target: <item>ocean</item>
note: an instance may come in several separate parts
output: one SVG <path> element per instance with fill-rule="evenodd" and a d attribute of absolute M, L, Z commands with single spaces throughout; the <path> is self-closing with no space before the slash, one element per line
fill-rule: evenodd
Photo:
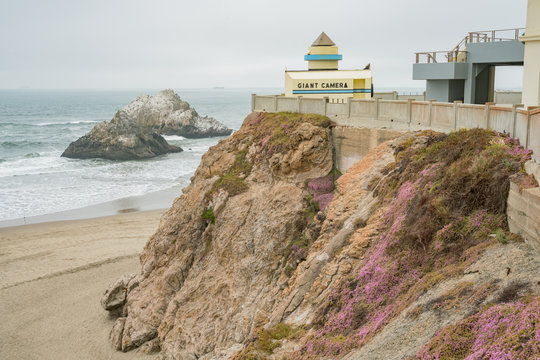
<path fill-rule="evenodd" d="M 176 136 L 164 137 L 171 143 L 182 147 L 184 152 L 166 155 L 147 160 L 127 161 L 114 161 L 99 159 L 82 160 L 62 158 L 61 154 L 69 144 L 88 132 L 93 126 L 102 121 L 111 119 L 115 112 L 141 94 L 156 94 L 159 90 L 100 91 L 12 90 L 0 90 L 0 221 L 54 213 L 111 201 L 117 199 L 142 195 L 175 187 L 179 189 L 187 185 L 198 165 L 201 157 L 210 147 L 218 142 L 220 138 L 188 139 Z M 281 89 L 175 89 L 182 99 L 189 102 L 201 115 L 212 116 L 234 130 L 240 127 L 251 106 L 251 93 L 265 94 L 280 93 Z"/>

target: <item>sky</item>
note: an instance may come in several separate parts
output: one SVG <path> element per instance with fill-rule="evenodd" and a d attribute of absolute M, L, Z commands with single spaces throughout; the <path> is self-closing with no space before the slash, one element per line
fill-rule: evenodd
<path fill-rule="evenodd" d="M 425 81 L 412 81 L 412 65 L 416 51 L 450 50 L 470 31 L 525 27 L 527 0 L 371 0 L 287 0 L 191 0 L 0 0 L 0 89 L 136 89 L 234 87 L 246 88 L 283 87 L 285 69 L 308 69 L 303 57 L 311 44 L 323 30 L 338 45 L 343 58 L 339 69 L 358 69 L 371 62 L 375 87 L 425 87 Z M 496 88 L 521 87 L 522 68 L 496 70 Z"/>

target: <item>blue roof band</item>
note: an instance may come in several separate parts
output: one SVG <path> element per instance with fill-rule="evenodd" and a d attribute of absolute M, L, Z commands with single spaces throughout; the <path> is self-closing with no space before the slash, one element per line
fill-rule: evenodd
<path fill-rule="evenodd" d="M 342 60 L 342 55 L 340 54 L 314 54 L 312 55 L 306 55 L 304 56 L 304 60 L 308 61 L 311 60 Z"/>
<path fill-rule="evenodd" d="M 371 93 L 371 89 L 339 89 L 335 90 L 329 89 L 325 89 L 321 90 L 293 90 L 293 94 L 315 94 L 334 93 Z"/>

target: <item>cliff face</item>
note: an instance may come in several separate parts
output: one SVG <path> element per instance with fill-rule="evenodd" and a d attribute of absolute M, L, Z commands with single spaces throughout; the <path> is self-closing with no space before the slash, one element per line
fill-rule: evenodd
<path fill-rule="evenodd" d="M 507 231 L 503 209 L 511 175 L 524 177 L 520 166 L 529 155 L 507 137 L 478 129 L 446 136 L 433 133 L 408 134 L 377 147 L 339 178 L 333 168 L 329 119 L 320 116 L 293 114 L 250 114 L 240 130 L 208 151 L 190 184 L 166 214 L 141 255 L 142 274 L 122 278 L 109 289 L 101 303 L 119 317 L 110 335 L 115 348 L 125 351 L 138 347 L 144 352 L 161 351 L 161 359 L 293 359 L 344 358 L 349 359 L 460 358 L 473 353 L 489 357 L 497 351 L 514 351 L 514 358 L 533 358 L 538 355 L 538 275 L 540 268 L 537 254 Z M 485 324 L 495 330 L 504 323 L 511 327 L 492 331 L 491 339 L 481 339 Z M 520 328 L 520 335 L 508 342 L 501 334 Z M 458 347 L 464 337 L 469 347 Z M 447 325 L 455 327 L 436 333 Z M 464 336 L 451 338 L 456 331 Z"/>
<path fill-rule="evenodd" d="M 120 317 L 115 328 L 113 343 L 124 351 L 142 345 L 151 349 L 155 344 L 144 344 L 155 338 L 167 356 L 179 358 L 194 358 L 213 353 L 216 348 L 225 348 L 248 341 L 255 330 L 266 323 L 274 302 L 276 288 L 270 285 L 285 272 L 284 256 L 307 222 L 305 210 L 309 203 L 305 180 L 326 175 L 332 170 L 332 153 L 328 118 L 278 114 L 274 117 L 252 114 L 246 119 L 242 128 L 231 137 L 221 141 L 204 155 L 192 182 L 163 217 L 159 228 L 147 244 L 141 256 L 142 273 L 128 283 L 127 317 Z"/>

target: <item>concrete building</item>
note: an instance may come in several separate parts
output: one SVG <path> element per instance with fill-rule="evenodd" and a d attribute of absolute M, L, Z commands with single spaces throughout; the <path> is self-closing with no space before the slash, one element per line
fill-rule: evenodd
<path fill-rule="evenodd" d="M 523 82 L 522 101 L 525 106 L 540 106 L 540 0 L 529 0 L 527 10 L 526 30 L 524 35 L 518 39 L 525 43 L 524 56 Z"/>
<path fill-rule="evenodd" d="M 524 46 L 518 37 L 524 30 L 523 28 L 470 32 L 450 51 L 421 52 L 416 54 L 416 62 L 413 66 L 413 80 L 426 80 L 426 99 L 444 102 L 452 102 L 458 100 L 474 104 L 483 104 L 487 102 L 493 102 L 495 70 L 495 66 L 521 66 L 524 62 Z M 540 0 L 530 0 L 537 3 Z"/>
<path fill-rule="evenodd" d="M 364 99 L 371 98 L 373 90 L 371 72 L 368 66 L 361 70 L 338 70 L 338 63 L 342 58 L 335 43 L 323 32 L 315 41 L 311 46 L 304 58 L 308 63 L 308 70 L 301 70 L 295 71 L 291 70 L 285 71 L 285 96 L 291 97 L 296 96 L 301 96 L 307 98 L 322 98 L 327 97 L 331 103 L 346 103 L 348 98 Z"/>

